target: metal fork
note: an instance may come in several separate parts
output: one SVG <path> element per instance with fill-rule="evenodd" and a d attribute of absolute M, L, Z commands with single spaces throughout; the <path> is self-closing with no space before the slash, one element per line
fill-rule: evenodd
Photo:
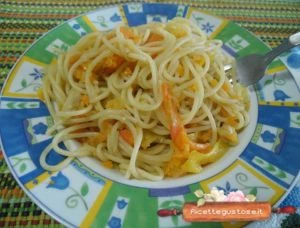
<path fill-rule="evenodd" d="M 272 60 L 278 56 L 282 53 L 300 44 L 300 32 L 299 32 L 292 35 L 288 38 L 284 40 L 281 44 L 264 55 L 257 54 L 253 54 L 243 57 L 236 59 L 236 67 L 229 65 L 225 65 L 224 68 L 225 72 L 228 73 L 236 69 L 236 73 L 237 81 L 243 85 L 246 86 L 252 85 L 259 81 L 264 75 L 264 73 L 267 67 L 272 61 Z"/>

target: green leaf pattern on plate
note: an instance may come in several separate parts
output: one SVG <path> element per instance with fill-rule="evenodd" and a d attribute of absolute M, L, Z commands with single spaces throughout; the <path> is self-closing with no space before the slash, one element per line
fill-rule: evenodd
<path fill-rule="evenodd" d="M 197 15 L 194 15 L 193 18 L 197 24 L 199 26 L 200 26 L 202 22 L 204 19 L 204 18 Z"/>
<path fill-rule="evenodd" d="M 272 77 L 272 78 L 267 79 L 263 84 L 265 86 L 267 86 L 273 84 L 273 86 L 275 89 L 279 86 L 282 86 L 286 84 L 287 83 L 286 79 L 285 79 L 281 77 L 277 77 L 279 76 L 275 73 Z"/>
<path fill-rule="evenodd" d="M 287 177 L 286 173 L 282 170 L 281 169 L 277 175 L 279 178 L 286 178 Z"/>
<path fill-rule="evenodd" d="M 41 86 L 41 82 L 37 82 L 37 79 L 33 79 L 33 80 L 29 82 L 25 79 L 22 79 L 20 83 L 20 88 L 15 91 L 16 92 L 21 92 L 30 87 L 33 87 L 33 91 L 37 91 Z"/>
<path fill-rule="evenodd" d="M 87 184 L 88 183 L 84 183 L 81 187 L 80 192 L 80 194 L 77 190 L 70 186 L 68 188 L 73 191 L 73 194 L 72 194 L 66 198 L 65 203 L 65 205 L 69 208 L 76 208 L 78 205 L 80 200 L 84 206 L 84 207 L 86 211 L 88 210 L 88 206 L 86 200 L 85 202 L 84 196 L 86 196 L 88 194 L 89 188 Z"/>
<path fill-rule="evenodd" d="M 106 19 L 102 16 L 97 16 L 97 21 L 92 21 L 93 23 L 98 24 L 102 27 L 105 28 L 109 27 L 108 26 Z"/>
<path fill-rule="evenodd" d="M 236 182 L 241 186 L 240 190 L 249 190 L 249 193 L 247 194 L 252 194 L 250 193 L 251 191 L 257 194 L 259 188 L 260 189 L 269 189 L 268 187 L 264 186 L 253 186 L 248 184 L 249 179 L 247 174 L 243 173 L 244 172 L 240 172 L 236 174 L 235 177 Z"/>
<path fill-rule="evenodd" d="M 82 207 L 82 203 L 87 211 L 88 207 L 86 202 L 85 197 L 92 193 L 92 188 L 84 181 L 78 188 L 68 187 L 70 195 L 66 198 L 65 203 L 68 208 L 73 208 L 80 204 Z M 247 182 L 249 177 L 244 173 L 238 173 L 235 177 L 237 182 L 249 192 L 250 194 L 257 195 L 258 191 L 268 187 L 262 186 L 253 186 Z M 277 176 L 280 178 L 284 178 L 288 175 L 282 170 L 279 170 L 277 167 L 262 160 L 260 159 L 256 160 L 256 162 L 259 165 L 265 168 L 269 172 L 273 173 L 277 171 Z M 162 208 L 168 208 L 172 209 L 177 208 L 182 208 L 183 201 L 179 200 L 167 200 L 162 202 L 160 206 Z M 19 166 L 15 169 L 21 172 L 25 172 L 28 167 L 25 162 L 25 160 L 21 161 L 15 159 L 14 166 Z M 10 102 L 6 104 L 8 108 L 14 109 L 15 108 L 25 108 L 30 105 L 26 103 L 16 102 Z M 25 79 L 20 80 L 20 86 L 19 91 L 23 90 L 29 86 L 34 86 L 33 81 L 23 78 Z M 102 27 L 107 28 L 108 24 L 104 17 L 100 16 L 93 22 L 98 24 Z M 241 40 L 236 40 L 229 43 L 237 49 L 241 49 Z M 142 4 L 134 4 L 130 6 L 136 11 L 142 11 Z M 259 125 L 258 125 L 254 136 L 252 139 L 254 142 L 260 135 Z M 198 16 L 195 20 L 198 24 L 202 23 L 204 19 Z M 178 217 L 174 216 L 172 218 L 174 225 L 178 225 Z M 300 125 L 300 114 L 294 120 L 299 127 Z M 69 47 L 63 45 L 54 48 L 65 50 Z M 266 81 L 264 85 L 268 85 L 273 83 L 272 79 Z M 31 107 L 38 107 L 40 103 L 34 104 L 32 102 Z M 178 9 L 178 14 L 184 13 L 184 9 Z M 281 85 L 282 81 L 278 80 L 273 84 Z M 259 44 L 254 47 L 260 48 Z M 236 33 L 240 33 L 239 29 Z M 243 51 L 247 52 L 249 49 Z M 43 61 L 46 62 L 47 59 Z M 256 42 L 263 43 L 258 41 Z"/>
<path fill-rule="evenodd" d="M 257 124 L 254 134 L 251 140 L 252 143 L 256 144 L 258 141 L 261 135 L 262 129 L 263 129 L 263 125 L 261 124 Z"/>
<path fill-rule="evenodd" d="M 39 103 L 37 102 L 7 102 L 6 105 L 7 108 L 10 109 L 16 109 L 31 108 L 37 108 L 39 107 Z"/>
<path fill-rule="evenodd" d="M 271 79 L 269 79 L 264 82 L 264 86 L 266 86 L 270 84 L 272 84 L 273 80 Z"/>
<path fill-rule="evenodd" d="M 80 192 L 83 197 L 87 195 L 89 191 L 89 187 L 88 187 L 87 183 L 84 183 L 81 188 L 80 191 Z"/>
<path fill-rule="evenodd" d="M 26 161 L 30 161 L 31 159 L 28 157 L 22 157 L 24 158 L 18 157 L 12 157 L 11 160 L 15 162 L 11 165 L 14 167 L 18 167 L 18 169 L 21 174 L 25 172 L 27 168 Z"/>
<path fill-rule="evenodd" d="M 23 173 L 25 171 L 27 167 L 26 163 L 22 163 L 19 168 L 20 173 Z"/>
<path fill-rule="evenodd" d="M 183 16 L 184 8 L 179 7 L 176 14 L 177 17 L 182 16 Z"/>
<path fill-rule="evenodd" d="M 291 118 L 291 122 L 299 126 L 300 126 L 300 113 L 299 116 L 298 114 L 294 120 L 292 119 Z"/>
<path fill-rule="evenodd" d="M 22 87 L 27 87 L 27 83 L 26 79 L 22 79 L 21 84 Z"/>
<path fill-rule="evenodd" d="M 249 194 L 256 196 L 257 194 L 257 189 L 258 188 L 254 187 L 249 191 Z"/>
<path fill-rule="evenodd" d="M 263 169 L 280 179 L 284 179 L 288 177 L 287 176 L 286 172 L 282 170 L 268 162 L 256 156 L 253 160 L 254 163 L 259 166 Z"/>

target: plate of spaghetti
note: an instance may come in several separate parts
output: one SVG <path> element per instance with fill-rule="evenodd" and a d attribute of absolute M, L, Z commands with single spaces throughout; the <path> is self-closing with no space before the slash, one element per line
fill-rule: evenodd
<path fill-rule="evenodd" d="M 290 139 L 300 136 L 299 123 L 300 114 L 299 103 L 299 91 L 292 77 L 282 71 L 285 65 L 279 60 L 274 61 L 261 81 L 249 88 L 244 87 L 235 80 L 235 72 L 224 72 L 224 66 L 229 64 L 234 66 L 235 58 L 252 53 L 264 53 L 270 49 L 252 34 L 231 22 L 186 5 L 143 3 L 134 3 L 101 8 L 70 20 L 51 30 L 32 45 L 19 60 L 11 72 L 2 90 L 0 128 L 2 146 L 7 163 L 17 181 L 27 194 L 44 210 L 63 224 L 72 227 L 107 226 L 111 227 L 192 226 L 181 219 L 158 218 L 156 211 L 162 208 L 179 208 L 186 201 L 195 200 L 193 192 L 199 188 L 207 192 L 213 186 L 228 192 L 234 189 L 239 189 L 256 196 L 257 200 L 268 201 L 273 205 L 279 203 L 292 186 L 298 175 L 299 167 L 295 148 L 300 147 L 300 143 Z"/>

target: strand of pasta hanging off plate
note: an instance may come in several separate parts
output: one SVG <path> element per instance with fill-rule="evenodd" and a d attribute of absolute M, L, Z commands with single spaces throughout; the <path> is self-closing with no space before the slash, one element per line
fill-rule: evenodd
<path fill-rule="evenodd" d="M 92 156 L 98 159 L 106 167 L 120 170 L 127 178 L 146 179 L 155 181 L 168 177 L 174 177 L 200 172 L 203 166 L 215 161 L 224 155 L 229 147 L 238 144 L 237 133 L 248 124 L 249 99 L 247 90 L 234 81 L 230 82 L 224 71 L 224 65 L 234 61 L 221 51 L 222 42 L 218 40 L 209 40 L 200 29 L 187 19 L 176 18 L 166 23 L 152 23 L 137 27 L 129 27 L 120 25 L 110 32 L 93 32 L 83 37 L 71 48 L 57 57 L 45 70 L 42 89 L 37 94 L 44 100 L 55 123 L 48 133 L 56 132 L 51 144 L 41 153 L 40 162 L 43 168 L 53 171 L 63 169 L 74 157 Z M 67 157 L 62 163 L 53 166 L 46 162 L 47 156 L 51 150 Z M 78 142 L 78 149 L 72 149 L 67 145 L 70 140 Z M 66 145 L 66 149 L 60 147 L 61 141 Z"/>

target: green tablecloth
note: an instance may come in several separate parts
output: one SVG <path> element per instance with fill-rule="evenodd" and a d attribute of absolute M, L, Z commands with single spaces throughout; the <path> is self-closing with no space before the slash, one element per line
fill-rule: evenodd
<path fill-rule="evenodd" d="M 125 1 L 76 0 L 72 1 L 64 0 L 0 0 L 0 86 L 2 86 L 9 72 L 19 57 L 35 40 L 55 26 L 70 18 L 97 8 L 102 5 L 120 2 L 124 3 Z M 199 0 L 197 1 L 179 1 L 179 2 L 192 5 L 233 21 L 252 32 L 270 46 L 273 47 L 279 44 L 283 38 L 300 30 L 300 0 L 291 1 L 253 0 L 249 1 L 231 0 L 219 1 L 221 0 Z M 12 176 L 7 168 L 2 152 L 0 152 L 0 227 L 61 227 L 61 225 L 45 213 L 26 196 Z M 163 2 L 161 1 L 146 1 L 149 2 Z"/>

